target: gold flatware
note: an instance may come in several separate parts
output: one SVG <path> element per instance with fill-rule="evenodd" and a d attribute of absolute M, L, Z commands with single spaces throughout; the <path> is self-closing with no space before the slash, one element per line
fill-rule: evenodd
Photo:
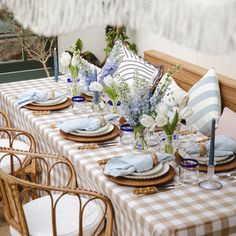
<path fill-rule="evenodd" d="M 172 190 L 178 187 L 179 186 L 181 185 L 179 184 L 169 184 L 160 186 L 145 187 L 137 188 L 133 189 L 133 193 L 136 195 L 142 195 L 140 194 L 147 195 L 154 194 L 154 193 L 167 191 Z"/>
<path fill-rule="evenodd" d="M 195 131 L 185 130 L 180 130 L 178 133 L 178 134 L 184 136 L 182 135 L 196 134 L 197 134 L 197 131 L 193 130 Z"/>
<path fill-rule="evenodd" d="M 232 173 L 222 174 L 218 174 L 217 176 L 221 179 L 223 179 L 236 180 L 236 172 L 230 172 Z"/>
<path fill-rule="evenodd" d="M 33 111 L 32 113 L 34 116 L 47 115 L 51 113 L 51 111 L 45 111 L 41 110 L 43 111 Z"/>
<path fill-rule="evenodd" d="M 79 150 L 87 150 L 91 149 L 91 150 L 100 148 L 101 147 L 109 147 L 114 146 L 119 142 L 115 141 L 111 142 L 113 141 L 109 142 L 99 143 L 94 143 L 84 144 L 78 147 Z"/>
<path fill-rule="evenodd" d="M 205 142 L 211 139 L 208 137 L 202 137 L 204 138 L 200 138 L 195 141 L 195 143 L 200 143 Z"/>
<path fill-rule="evenodd" d="M 104 158 L 106 159 L 99 160 L 97 161 L 99 165 L 103 165 L 107 164 L 108 161 L 112 159 L 113 158 Z"/>

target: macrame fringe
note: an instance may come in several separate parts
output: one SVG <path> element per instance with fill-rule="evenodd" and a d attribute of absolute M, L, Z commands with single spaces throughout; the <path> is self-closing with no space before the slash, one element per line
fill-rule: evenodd
<path fill-rule="evenodd" d="M 198 50 L 214 54 L 219 53 L 226 53 L 236 48 L 236 0 L 195 0 L 191 1 L 187 0 L 66 0 L 0 0 L 7 7 L 14 13 L 16 19 L 21 23 L 24 28 L 29 28 L 37 34 L 48 36 L 52 36 L 71 33 L 91 26 L 118 25 L 126 25 L 135 30 L 141 30 L 144 28 L 148 28 L 162 36 Z"/>

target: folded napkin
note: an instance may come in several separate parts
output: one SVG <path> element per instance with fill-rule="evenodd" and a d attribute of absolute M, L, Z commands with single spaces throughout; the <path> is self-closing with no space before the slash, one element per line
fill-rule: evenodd
<path fill-rule="evenodd" d="M 108 162 L 105 166 L 104 170 L 104 174 L 116 177 L 129 175 L 135 172 L 143 172 L 152 169 L 154 164 L 154 160 L 152 155 L 150 154 L 146 154 L 148 155 L 142 155 L 137 156 L 133 155 L 129 155 L 118 157 L 113 158 L 110 160 Z M 156 153 L 156 156 L 159 162 L 163 162 L 170 161 L 174 159 L 174 156 L 170 154 L 162 153 Z"/>
<path fill-rule="evenodd" d="M 21 107 L 30 103 L 35 102 L 42 102 L 50 100 L 53 100 L 67 95 L 67 92 L 62 91 L 46 90 L 31 89 L 27 91 L 22 93 L 18 96 L 18 106 Z"/>
<path fill-rule="evenodd" d="M 101 127 L 104 126 L 106 121 L 113 121 L 117 120 L 120 116 L 117 114 L 108 114 L 103 117 L 99 117 L 79 118 L 71 120 L 66 121 L 60 124 L 58 124 L 58 127 L 66 133 L 71 132 L 78 130 L 82 130 L 91 131 L 96 130 Z"/>
<path fill-rule="evenodd" d="M 227 155 L 231 155 L 234 153 L 236 153 L 236 140 L 228 136 L 224 135 L 220 135 L 215 137 L 215 152 L 214 152 L 216 157 L 226 156 Z M 199 145 L 195 145 L 189 152 L 189 154 L 193 154 L 200 153 L 200 149 Z M 210 149 L 210 139 L 207 143 L 206 141 L 206 149 L 208 153 Z"/>

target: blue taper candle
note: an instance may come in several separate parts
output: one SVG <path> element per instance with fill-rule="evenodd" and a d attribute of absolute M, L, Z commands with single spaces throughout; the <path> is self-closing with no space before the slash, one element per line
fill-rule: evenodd
<path fill-rule="evenodd" d="M 58 64 L 57 55 L 57 51 L 55 47 L 54 49 L 53 55 L 54 63 L 54 76 L 55 82 L 58 82 Z"/>
<path fill-rule="evenodd" d="M 209 160 L 208 165 L 210 166 L 214 166 L 214 157 L 215 141 L 215 118 L 212 119 L 211 130 L 211 136 L 210 147 L 209 156 Z"/>

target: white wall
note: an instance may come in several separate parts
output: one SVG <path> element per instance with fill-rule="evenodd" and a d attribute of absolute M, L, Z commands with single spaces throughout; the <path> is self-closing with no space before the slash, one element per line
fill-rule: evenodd
<path fill-rule="evenodd" d="M 192 49 L 188 48 L 184 46 L 168 40 L 160 36 L 149 31 L 141 30 L 143 31 L 136 32 L 136 42 L 138 46 L 140 55 L 144 50 L 150 50 L 154 49 L 181 59 L 192 63 L 205 68 L 215 67 L 217 72 L 224 75 L 236 80 L 236 49 L 232 52 L 228 54 L 224 55 L 206 55 L 208 54 L 198 52 Z"/>
<path fill-rule="evenodd" d="M 196 51 L 168 40 L 156 34 L 149 31 L 142 30 L 135 32 L 128 29 L 128 35 L 131 41 L 136 43 L 138 47 L 140 56 L 146 50 L 150 50 L 154 49 L 181 59 L 187 61 L 205 68 L 215 67 L 218 74 L 219 73 L 225 75 L 236 80 L 236 50 L 226 55 L 209 55 L 202 53 Z M 90 28 L 77 33 L 72 34 L 59 37 L 59 55 L 66 49 L 71 45 L 75 43 L 76 39 L 79 37 L 83 40 L 84 46 L 84 50 L 89 50 L 93 52 L 100 60 L 103 60 L 105 55 L 102 49 L 106 47 L 105 38 L 105 27 L 98 27 L 96 28 Z M 63 68 L 60 68 L 60 71 L 64 73 Z"/>
<path fill-rule="evenodd" d="M 105 55 L 104 51 L 102 50 L 106 47 L 105 40 L 105 26 L 103 27 L 93 27 L 71 34 L 60 36 L 58 38 L 58 55 L 60 56 L 62 52 L 66 50 L 70 46 L 74 45 L 77 39 L 80 38 L 83 42 L 83 51 L 89 50 L 95 54 L 98 58 L 98 59 L 102 61 L 104 59 Z M 62 68 L 60 64 L 59 67 L 60 72 L 64 73 L 64 68 Z"/>

